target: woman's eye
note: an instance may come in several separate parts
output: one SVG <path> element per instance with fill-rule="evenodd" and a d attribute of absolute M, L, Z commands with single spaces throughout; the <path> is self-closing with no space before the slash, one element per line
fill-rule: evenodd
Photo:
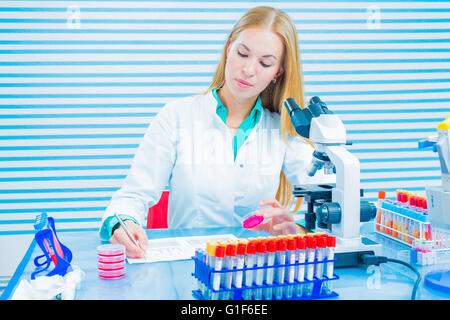
<path fill-rule="evenodd" d="M 262 62 L 261 61 L 261 65 L 266 68 L 270 67 L 271 65 L 266 64 Z"/>
<path fill-rule="evenodd" d="M 248 56 L 244 54 L 239 51 L 237 51 L 238 55 L 242 57 L 246 57 Z"/>

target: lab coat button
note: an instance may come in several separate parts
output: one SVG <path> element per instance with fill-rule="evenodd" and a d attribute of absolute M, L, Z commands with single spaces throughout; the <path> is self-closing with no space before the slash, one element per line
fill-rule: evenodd
<path fill-rule="evenodd" d="M 241 163 L 240 166 L 240 168 L 243 168 L 244 166 L 245 165 Z"/>

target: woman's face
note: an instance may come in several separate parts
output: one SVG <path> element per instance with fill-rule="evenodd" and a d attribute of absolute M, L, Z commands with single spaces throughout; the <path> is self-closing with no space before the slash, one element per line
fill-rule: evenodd
<path fill-rule="evenodd" d="M 227 51 L 227 57 L 225 71 L 225 75 L 226 85 L 233 95 L 238 98 L 244 99 L 255 98 L 269 85 L 271 81 L 279 77 L 283 73 L 282 62 L 284 46 L 280 37 L 275 33 L 264 27 L 251 27 L 242 31 L 234 42 L 228 44 Z"/>

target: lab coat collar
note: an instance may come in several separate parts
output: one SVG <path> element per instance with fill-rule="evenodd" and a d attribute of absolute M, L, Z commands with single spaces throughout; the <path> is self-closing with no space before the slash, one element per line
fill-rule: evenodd
<path fill-rule="evenodd" d="M 259 95 L 254 106 L 250 114 L 244 121 L 245 123 L 248 118 L 252 119 L 251 123 L 248 128 L 243 128 L 244 130 L 252 128 L 258 123 L 261 117 L 262 109 L 262 105 L 260 96 Z M 224 123 L 226 123 L 226 120 L 228 111 L 220 99 L 217 92 L 219 88 L 213 88 L 211 91 L 212 95 L 216 101 L 217 102 L 216 111 L 217 115 L 221 118 Z"/>

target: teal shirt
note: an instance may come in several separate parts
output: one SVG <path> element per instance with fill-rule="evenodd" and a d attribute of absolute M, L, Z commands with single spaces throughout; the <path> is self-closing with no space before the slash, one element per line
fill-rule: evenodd
<path fill-rule="evenodd" d="M 261 102 L 261 98 L 258 96 L 257 100 L 249 116 L 242 122 L 233 139 L 233 143 L 234 161 L 236 158 L 236 156 L 239 149 L 246 140 L 250 134 L 252 130 L 257 124 L 261 117 L 262 107 Z M 217 102 L 216 113 L 226 125 L 226 122 L 228 111 L 221 101 L 219 97 L 217 92 L 217 88 L 212 89 L 212 93 Z"/>

